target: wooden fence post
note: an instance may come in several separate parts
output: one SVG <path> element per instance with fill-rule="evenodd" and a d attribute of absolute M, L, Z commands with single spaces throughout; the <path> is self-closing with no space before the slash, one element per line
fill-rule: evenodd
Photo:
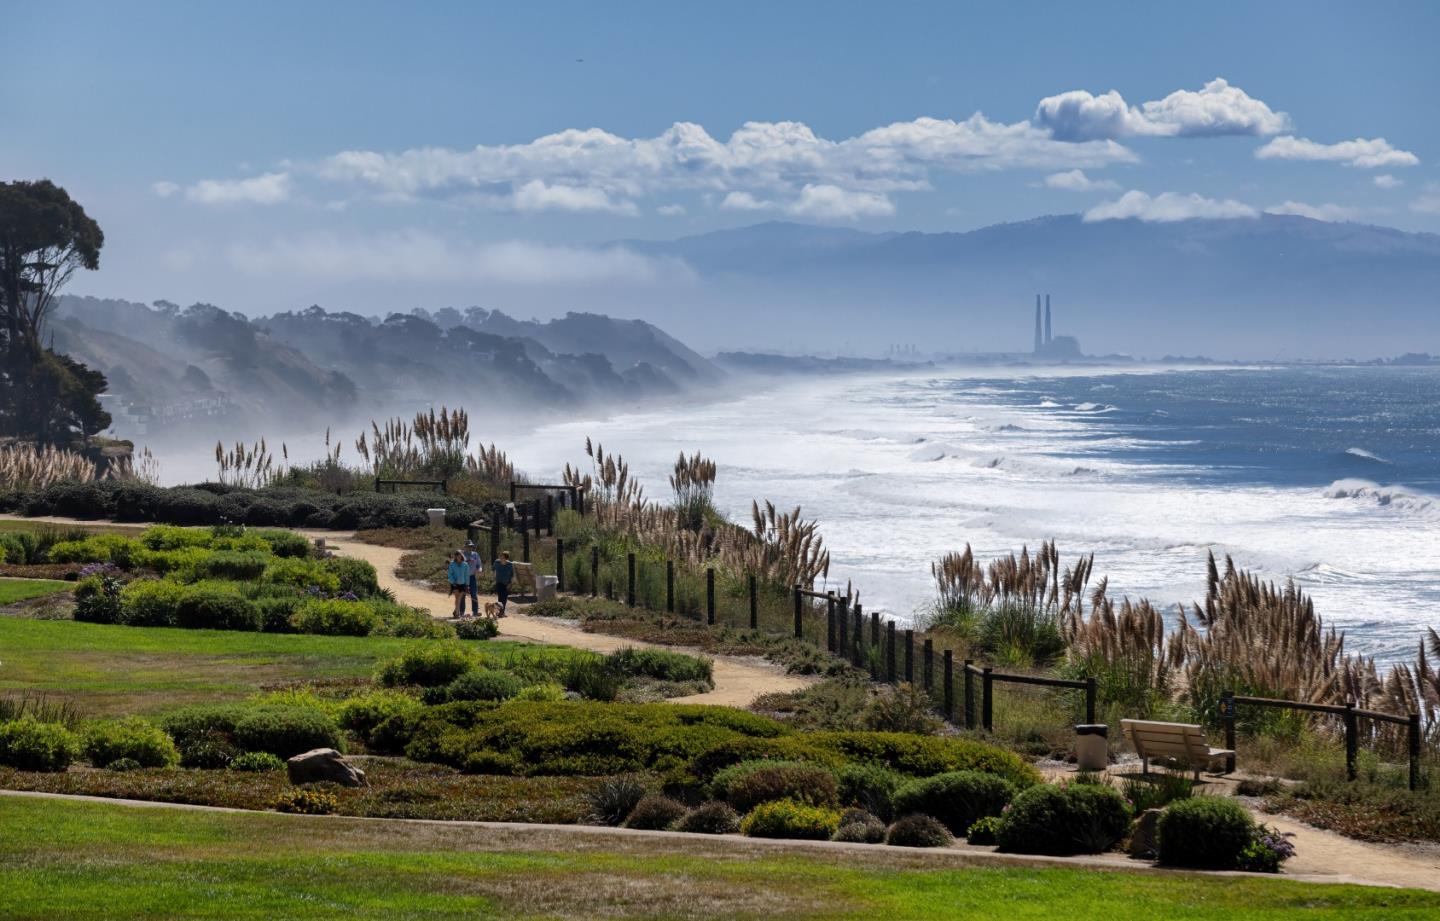
<path fill-rule="evenodd" d="M 556 538 L 556 562 L 557 592 L 563 593 L 565 589 L 564 546 L 564 538 Z"/>
<path fill-rule="evenodd" d="M 840 598 L 836 614 L 838 638 L 837 654 L 843 658 L 849 658 L 851 653 L 848 606 L 844 600 Z"/>
<path fill-rule="evenodd" d="M 756 575 L 752 574 L 748 576 L 749 604 L 749 610 L 750 630 L 758 630 L 758 581 Z"/>
<path fill-rule="evenodd" d="M 1236 749 L 1236 705 L 1233 692 L 1226 692 L 1222 697 L 1222 719 L 1225 724 L 1225 747 L 1233 753 L 1226 756 L 1226 774 L 1234 773 L 1236 758 L 1234 753 Z"/>
<path fill-rule="evenodd" d="M 522 562 L 530 562 L 530 548 L 529 531 L 525 530 L 521 532 L 522 542 Z"/>
<path fill-rule="evenodd" d="M 933 657 L 934 653 L 933 642 L 932 638 L 926 638 L 923 645 L 922 662 L 922 684 L 925 691 L 929 692 L 933 690 Z"/>
<path fill-rule="evenodd" d="M 886 676 L 887 682 L 894 684 L 897 680 L 896 629 L 894 620 L 888 620 L 886 626 L 886 641 L 885 645 L 886 667 Z"/>
<path fill-rule="evenodd" d="M 675 609 L 674 582 L 674 560 L 666 558 L 666 612 L 674 614 Z"/>
<path fill-rule="evenodd" d="M 714 579 L 715 577 L 713 566 L 706 569 L 706 594 L 707 624 L 713 626 L 716 622 L 715 583 Z"/>
<path fill-rule="evenodd" d="M 1345 737 L 1345 749 L 1347 780 L 1352 782 L 1357 778 L 1356 761 L 1358 750 L 1358 721 L 1354 711 L 1354 703 L 1347 700 L 1344 705 L 1345 711 L 1343 718 Z"/>
<path fill-rule="evenodd" d="M 967 659 L 963 662 L 964 672 L 964 704 L 965 728 L 974 729 L 976 720 L 973 679 L 973 660 Z"/>
<path fill-rule="evenodd" d="M 599 585 L 598 579 L 599 571 L 599 552 L 598 545 L 592 545 L 591 554 L 591 597 L 597 597 Z"/>
<path fill-rule="evenodd" d="M 636 558 L 635 553 L 631 552 L 627 554 L 627 587 L 626 598 L 628 606 L 634 608 L 636 600 Z"/>
<path fill-rule="evenodd" d="M 554 515 L 555 511 L 554 504 L 554 497 L 553 493 L 547 493 L 546 498 L 546 531 L 548 536 L 554 536 Z"/>
<path fill-rule="evenodd" d="M 878 612 L 871 612 L 870 619 L 871 617 L 871 638 L 870 642 L 873 647 L 880 648 L 881 639 L 880 634 L 880 620 Z"/>
<path fill-rule="evenodd" d="M 943 708 L 946 721 L 953 722 L 954 714 L 953 673 L 953 651 L 946 648 L 943 652 Z"/>
<path fill-rule="evenodd" d="M 861 604 L 857 602 L 854 606 L 852 618 L 852 639 L 851 662 L 854 667 L 859 668 L 864 664 L 864 617 Z"/>
<path fill-rule="evenodd" d="M 992 731 L 993 717 L 993 690 L 992 667 L 986 665 L 982 671 L 982 728 L 987 732 Z"/>
<path fill-rule="evenodd" d="M 496 515 L 491 521 L 490 534 L 490 554 L 492 561 L 499 558 L 500 548 L 500 528 L 501 530 L 500 516 Z"/>
<path fill-rule="evenodd" d="M 827 651 L 835 653 L 836 645 L 835 600 L 834 593 L 827 594 L 827 610 L 826 614 L 827 620 Z"/>
<path fill-rule="evenodd" d="M 904 668 L 905 682 L 913 685 L 914 677 L 914 633 L 913 629 L 906 629 L 904 632 Z"/>
<path fill-rule="evenodd" d="M 793 617 L 794 621 L 793 625 L 794 637 L 797 639 L 803 638 L 802 595 L 798 582 L 793 589 Z"/>
<path fill-rule="evenodd" d="M 1418 790 L 1420 783 L 1421 732 L 1419 713 L 1411 713 L 1408 718 L 1409 776 L 1409 789 L 1413 791 Z"/>
<path fill-rule="evenodd" d="M 1097 686 L 1097 679 L 1092 676 L 1085 678 L 1086 686 L 1085 690 L 1086 724 L 1094 724 L 1096 720 Z"/>
<path fill-rule="evenodd" d="M 541 501 L 537 498 L 531 501 L 531 507 L 532 521 L 535 534 L 537 538 L 541 536 Z"/>
<path fill-rule="evenodd" d="M 510 496 L 509 500 L 511 504 L 515 503 L 517 496 L 517 485 L 513 480 L 510 484 Z"/>

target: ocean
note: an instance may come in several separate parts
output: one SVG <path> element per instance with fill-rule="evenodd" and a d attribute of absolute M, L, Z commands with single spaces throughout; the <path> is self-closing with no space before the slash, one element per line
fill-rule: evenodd
<path fill-rule="evenodd" d="M 1095 579 L 1107 575 L 1113 596 L 1144 597 L 1169 609 L 1202 599 L 1207 552 L 1280 582 L 1291 577 L 1312 596 L 1323 619 L 1349 635 L 1348 648 L 1388 661 L 1411 656 L 1424 626 L 1440 626 L 1440 368 L 1288 367 L 1268 368 L 979 368 L 880 376 L 754 382 L 735 399 L 551 425 L 501 439 L 520 468 L 547 478 L 566 463 L 582 462 L 586 435 L 626 457 L 654 500 L 668 499 L 667 475 L 677 453 L 699 450 L 719 463 L 716 503 L 736 520 L 748 522 L 751 500 L 768 500 L 818 519 L 832 556 L 831 585 L 854 584 L 866 606 L 908 619 L 932 601 L 930 561 L 970 543 L 982 560 L 1054 539 L 1064 562 L 1094 553 Z"/>

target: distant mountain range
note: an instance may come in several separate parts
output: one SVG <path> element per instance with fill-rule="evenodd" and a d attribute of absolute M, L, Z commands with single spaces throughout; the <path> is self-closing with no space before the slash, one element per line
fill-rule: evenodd
<path fill-rule="evenodd" d="M 877 354 L 889 343 L 921 343 L 929 352 L 1026 351 L 1030 347 L 1035 293 L 1051 293 L 1057 333 L 1077 335 L 1088 353 L 1209 354 L 1230 358 L 1375 356 L 1417 350 L 1440 351 L 1440 236 L 1373 226 L 1265 214 L 1257 218 L 1149 223 L 1131 219 L 1087 222 L 1079 215 L 1048 216 L 961 233 L 876 233 L 775 222 L 667 241 L 627 241 L 622 245 L 648 255 L 681 258 L 700 275 L 700 293 L 691 312 L 667 310 L 664 322 L 677 335 L 727 348 L 849 349 L 857 354 Z M 713 322 L 725 310 L 723 326 Z"/>
<path fill-rule="evenodd" d="M 380 319 L 312 307 L 253 320 L 204 303 L 185 308 L 160 300 L 152 306 L 128 301 L 65 297 L 52 326 L 56 349 L 103 371 L 110 380 L 110 406 L 121 434 L 181 427 L 223 432 L 280 419 L 289 426 L 329 425 L 420 404 L 485 405 L 498 412 L 585 407 L 601 402 L 611 407 L 685 392 L 725 376 L 715 365 L 649 323 L 576 312 L 547 322 L 518 321 L 498 311 L 444 309 L 432 314 L 421 309 Z"/>

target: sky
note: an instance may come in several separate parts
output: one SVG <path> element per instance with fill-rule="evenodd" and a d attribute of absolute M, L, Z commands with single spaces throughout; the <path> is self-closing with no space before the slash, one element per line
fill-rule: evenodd
<path fill-rule="evenodd" d="M 318 304 L 370 313 L 447 306 L 585 306 L 589 295 L 664 285 L 685 267 L 639 257 L 613 241 L 672 238 L 776 219 L 877 230 L 965 230 L 1047 214 L 1083 213 L 1088 220 L 1237 220 L 1272 211 L 1440 233 L 1439 4 L 1286 2 L 1189 4 L 729 3 L 78 3 L 10 4 L 0 44 L 0 179 L 50 178 L 70 190 L 107 233 L 100 271 L 75 279 L 71 291 L 138 300 L 205 301 L 256 315 Z"/>

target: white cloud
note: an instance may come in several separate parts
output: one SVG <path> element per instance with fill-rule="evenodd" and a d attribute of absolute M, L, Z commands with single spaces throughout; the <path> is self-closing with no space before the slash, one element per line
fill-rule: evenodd
<path fill-rule="evenodd" d="M 1352 220 L 1358 213 L 1357 209 L 1332 203 L 1325 203 L 1313 205 L 1307 203 L 1287 200 L 1283 203 L 1265 208 L 1265 213 L 1280 215 L 1295 215 L 1327 222 Z"/>
<path fill-rule="evenodd" d="M 176 183 L 168 181 L 156 181 L 150 187 L 153 194 L 161 198 L 168 198 L 172 197 L 181 191 L 181 187 Z"/>
<path fill-rule="evenodd" d="M 283 202 L 289 198 L 291 183 L 289 172 L 276 172 L 245 179 L 223 180 L 203 180 L 185 189 L 186 200 L 209 205 L 247 203 L 268 205 Z"/>
<path fill-rule="evenodd" d="M 747 192 L 739 191 L 732 191 L 727 194 L 718 206 L 723 210 L 754 211 L 769 210 L 776 207 L 773 202 L 759 199 Z"/>
<path fill-rule="evenodd" d="M 1292 136 L 1282 136 L 1274 139 L 1257 149 L 1255 156 L 1260 159 L 1274 159 L 1339 162 L 1349 166 L 1361 168 L 1374 168 L 1418 165 L 1420 161 L 1416 155 L 1408 151 L 1396 149 L 1383 138 L 1367 139 L 1358 138 L 1331 144 L 1324 144 Z"/>
<path fill-rule="evenodd" d="M 1049 188 L 1071 191 L 1088 191 L 1118 188 L 1118 184 L 1110 180 L 1099 180 L 1091 179 L 1083 170 L 1076 169 L 1045 176 L 1044 185 Z"/>
<path fill-rule="evenodd" d="M 1374 177 L 1372 181 L 1375 186 L 1384 189 L 1393 189 L 1403 185 L 1403 181 L 1389 174 L 1382 174 Z"/>
<path fill-rule="evenodd" d="M 1420 197 L 1410 203 L 1409 209 L 1417 213 L 1431 215 L 1440 215 L 1440 183 L 1431 182 L 1426 184 L 1424 191 Z"/>
<path fill-rule="evenodd" d="M 556 285 L 601 283 L 650 284 L 690 281 L 694 274 L 682 260 L 644 256 L 622 247 L 586 248 L 541 245 L 519 241 L 480 243 L 456 241 L 417 229 L 369 236 L 345 238 L 326 233 L 283 238 L 262 245 L 236 244 L 226 252 L 231 264 L 244 272 L 261 275 L 284 275 L 331 280 L 480 282 L 522 285 Z"/>
<path fill-rule="evenodd" d="M 1115 89 L 1098 96 L 1084 90 L 1075 90 L 1042 99 L 1035 113 L 1035 123 L 1050 130 L 1056 139 L 1081 142 L 1132 136 L 1174 136 L 1273 135 L 1289 128 L 1289 117 L 1220 78 L 1215 78 L 1197 91 L 1177 90 L 1162 99 L 1131 107 Z"/>
<path fill-rule="evenodd" d="M 846 190 L 832 185 L 811 184 L 804 186 L 798 199 L 786 206 L 786 212 L 792 215 L 819 219 L 852 221 L 867 217 L 889 216 L 895 214 L 895 205 L 884 195 L 878 193 Z"/>
<path fill-rule="evenodd" d="M 550 185 L 539 179 L 522 184 L 514 193 L 513 203 L 516 210 L 524 212 L 536 212 L 550 210 L 577 212 L 598 211 L 633 216 L 639 213 L 633 201 L 612 201 L 608 193 L 602 189 L 590 187 L 563 185 Z"/>
<path fill-rule="evenodd" d="M 676 217 L 685 215 L 687 212 L 685 206 L 678 204 L 666 204 L 659 206 L 656 210 L 657 214 L 667 217 Z"/>
<path fill-rule="evenodd" d="M 1197 219 L 1218 219 L 1253 218 L 1259 215 L 1253 207 L 1232 199 L 1216 200 L 1193 193 L 1186 195 L 1168 192 L 1153 196 L 1138 190 L 1131 190 L 1116 200 L 1102 203 L 1085 212 L 1083 220 L 1089 222 L 1117 219 L 1137 219 L 1147 222 L 1170 222 Z"/>

